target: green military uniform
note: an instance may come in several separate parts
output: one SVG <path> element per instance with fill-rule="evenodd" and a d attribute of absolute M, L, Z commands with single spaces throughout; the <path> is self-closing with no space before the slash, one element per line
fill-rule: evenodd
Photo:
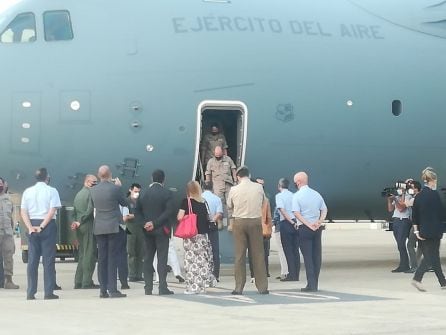
<path fill-rule="evenodd" d="M 0 197 L 0 255 L 3 260 L 4 275 L 6 279 L 4 286 L 6 288 L 18 288 L 18 286 L 12 283 L 11 278 L 13 274 L 13 257 L 15 250 L 15 246 L 13 234 L 13 219 L 12 221 L 13 204 L 8 194 L 1 194 Z"/>
<path fill-rule="evenodd" d="M 232 170 L 237 168 L 236 167 L 233 161 L 230 157 L 224 155 L 221 160 L 218 160 L 214 157 L 209 160 L 207 164 L 206 176 L 210 176 L 213 186 L 213 193 L 218 196 L 221 200 L 223 205 L 224 215 L 226 217 L 231 217 L 231 213 L 227 212 L 226 203 L 227 198 L 230 189 L 234 183 Z"/>
<path fill-rule="evenodd" d="M 138 281 L 143 279 L 142 272 L 143 274 L 144 238 L 143 229 L 140 223 L 138 223 L 133 219 L 126 222 L 127 228 L 129 230 L 130 234 L 127 235 L 127 250 L 128 256 L 129 278 L 130 281 Z M 134 215 L 135 206 L 135 202 L 131 199 L 129 199 L 129 213 Z"/>
<path fill-rule="evenodd" d="M 79 243 L 79 258 L 75 276 L 75 287 L 87 288 L 93 286 L 93 282 L 92 277 L 94 272 L 96 261 L 96 245 L 93 233 L 94 210 L 89 187 L 83 187 L 77 194 L 74 200 L 74 208 L 73 219 L 81 224 L 77 229 L 77 236 Z"/>
<path fill-rule="evenodd" d="M 214 153 L 215 147 L 220 146 L 223 150 L 228 148 L 228 147 L 225 136 L 221 133 L 215 134 L 209 133 L 204 136 L 201 147 L 201 157 L 203 162 L 203 166 L 206 167 L 207 162 L 214 156 Z"/>

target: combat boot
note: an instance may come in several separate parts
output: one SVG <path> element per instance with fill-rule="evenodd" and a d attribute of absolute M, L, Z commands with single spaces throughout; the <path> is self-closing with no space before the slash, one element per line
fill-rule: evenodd
<path fill-rule="evenodd" d="M 12 278 L 13 277 L 9 275 L 5 275 L 5 281 L 4 288 L 7 289 L 19 289 L 19 286 L 13 283 Z"/>

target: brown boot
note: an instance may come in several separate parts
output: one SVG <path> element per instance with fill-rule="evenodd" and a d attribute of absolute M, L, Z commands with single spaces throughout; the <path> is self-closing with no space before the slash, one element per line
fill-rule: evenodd
<path fill-rule="evenodd" d="M 5 275 L 5 281 L 4 288 L 7 289 L 19 289 L 19 286 L 13 283 L 11 275 Z"/>

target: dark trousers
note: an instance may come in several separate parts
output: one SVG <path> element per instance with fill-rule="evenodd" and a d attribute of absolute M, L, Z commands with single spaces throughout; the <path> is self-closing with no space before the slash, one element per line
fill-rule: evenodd
<path fill-rule="evenodd" d="M 421 248 L 418 247 L 418 240 L 415 234 L 414 235 L 414 230 L 413 225 L 410 230 L 409 236 L 407 244 L 407 248 L 409 257 L 410 265 L 411 268 L 417 268 L 422 256 Z"/>
<path fill-rule="evenodd" d="M 424 275 L 427 270 L 432 267 L 434 271 L 441 286 L 446 286 L 446 280 L 441 267 L 440 257 L 439 253 L 440 245 L 440 239 L 428 239 L 424 240 L 419 240 L 419 246 L 422 251 L 423 257 L 419 266 L 418 267 L 413 279 L 417 281 L 421 282 Z"/>
<path fill-rule="evenodd" d="M 299 232 L 287 221 L 285 220 L 280 222 L 280 234 L 283 250 L 287 261 L 289 276 L 287 277 L 293 280 L 299 280 L 300 266 L 299 241 Z"/>
<path fill-rule="evenodd" d="M 167 266 L 168 256 L 169 240 L 169 236 L 165 235 L 162 233 L 144 233 L 144 265 L 143 263 L 145 286 L 145 290 L 151 292 L 153 288 L 153 262 L 155 253 L 157 253 L 157 270 L 159 277 L 159 290 L 162 291 L 167 289 Z"/>
<path fill-rule="evenodd" d="M 208 233 L 208 237 L 210 241 L 212 249 L 213 264 L 214 266 L 213 273 L 216 279 L 220 278 L 219 277 L 220 271 L 220 265 L 219 244 L 219 233 L 216 229 L 215 231 L 211 231 Z"/>
<path fill-rule="evenodd" d="M 128 268 L 127 247 L 127 235 L 126 231 L 120 228 L 119 231 L 118 236 L 119 234 L 118 241 L 118 264 L 117 262 L 118 270 L 118 276 L 120 281 L 122 285 L 127 284 L 128 284 L 128 278 L 129 272 Z"/>
<path fill-rule="evenodd" d="M 44 295 L 49 296 L 53 294 L 53 291 L 56 284 L 55 259 L 56 253 L 57 229 L 55 220 L 51 220 L 44 229 L 39 233 L 28 234 L 28 253 L 27 276 L 27 296 L 30 297 L 35 295 L 37 291 L 38 277 L 38 269 L 41 256 L 44 270 Z M 31 220 L 32 226 L 39 226 L 43 220 Z"/>
<path fill-rule="evenodd" d="M 264 236 L 263 241 L 264 253 L 266 270 L 267 276 L 268 277 L 270 276 L 269 271 L 269 263 L 270 243 L 270 238 L 265 238 Z M 252 258 L 249 249 L 248 250 L 248 258 L 250 273 L 251 278 L 255 278 L 254 270 L 253 265 Z"/>
<path fill-rule="evenodd" d="M 396 241 L 398 250 L 400 255 L 400 260 L 398 268 L 405 269 L 409 269 L 409 260 L 408 253 L 406 245 L 410 230 L 411 226 L 411 223 L 409 219 L 403 219 L 393 218 L 393 234 Z"/>
<path fill-rule="evenodd" d="M 113 293 L 117 292 L 117 266 L 120 249 L 119 248 L 119 233 L 115 233 L 111 234 L 106 234 L 96 235 L 96 237 L 98 248 L 98 274 L 100 286 L 101 293 Z"/>
<path fill-rule="evenodd" d="M 302 224 L 299 229 L 299 239 L 300 247 L 304 260 L 305 267 L 306 271 L 307 283 L 307 287 L 311 289 L 318 290 L 318 281 L 321 267 L 322 255 L 321 240 L 322 230 L 320 229 L 314 231 Z M 282 235 L 282 229 L 281 232 Z"/>
<path fill-rule="evenodd" d="M 77 230 L 77 236 L 79 243 L 79 256 L 78 263 L 75 275 L 75 286 L 88 287 L 94 285 L 92 278 L 94 272 L 97 259 L 97 246 L 93 232 L 93 223 L 83 223 Z"/>
<path fill-rule="evenodd" d="M 0 255 L 0 288 L 3 288 L 4 286 L 4 272 L 3 263 L 3 259 Z"/>
<path fill-rule="evenodd" d="M 143 268 L 144 246 L 144 234 L 143 229 L 141 225 L 135 222 L 127 222 L 127 227 L 130 232 L 127 236 L 127 248 L 128 258 L 129 278 L 134 279 L 141 279 L 143 276 Z"/>

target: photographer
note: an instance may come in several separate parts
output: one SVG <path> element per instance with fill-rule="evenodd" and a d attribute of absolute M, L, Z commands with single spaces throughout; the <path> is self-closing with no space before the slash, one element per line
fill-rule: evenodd
<path fill-rule="evenodd" d="M 414 273 L 416 270 L 420 261 L 422 254 L 421 250 L 418 245 L 416 236 L 414 233 L 414 227 L 412 226 L 410 230 L 407 246 L 409 257 L 410 265 L 410 269 L 404 272 L 407 273 Z M 413 197 L 409 198 L 406 198 L 406 206 L 411 209 L 413 205 L 416 195 L 421 191 L 421 186 L 420 182 L 410 179 L 406 181 L 408 188 L 407 193 Z"/>
<path fill-rule="evenodd" d="M 406 193 L 406 184 L 403 182 L 396 182 L 397 191 L 397 195 L 390 194 L 387 199 L 388 212 L 393 212 L 392 218 L 393 234 L 395 238 L 400 256 L 399 266 L 390 272 L 396 273 L 408 271 L 410 269 L 408 253 L 406 246 L 407 239 L 408 239 L 411 226 L 410 217 L 411 213 L 410 208 L 407 207 L 406 203 L 412 196 Z"/>

